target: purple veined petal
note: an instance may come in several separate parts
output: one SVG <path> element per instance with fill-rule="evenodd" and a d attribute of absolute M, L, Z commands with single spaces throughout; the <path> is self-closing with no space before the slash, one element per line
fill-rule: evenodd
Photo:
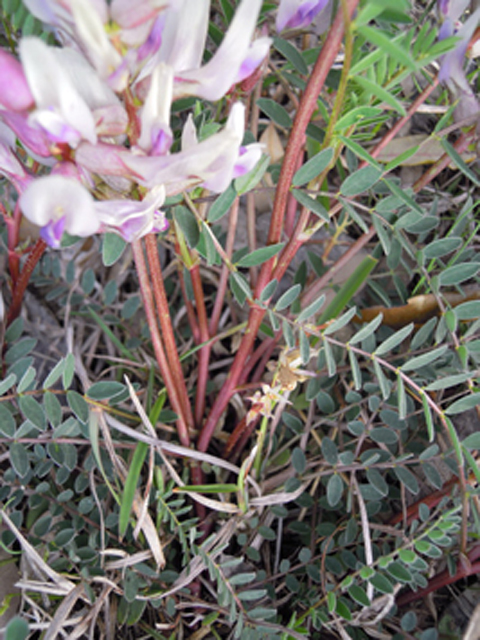
<path fill-rule="evenodd" d="M 162 214 L 157 211 L 162 205 L 165 199 L 165 190 L 163 186 L 157 186 L 148 193 L 143 200 L 108 200 L 95 203 L 95 208 L 98 216 L 103 226 L 116 231 L 121 234 L 126 241 L 130 242 L 145 235 L 153 230 L 155 225 L 160 224 Z"/>
<path fill-rule="evenodd" d="M 135 0 L 135 3 L 130 0 L 114 0 L 111 4 L 110 11 L 111 18 L 124 29 L 132 29 L 142 24 L 147 21 L 155 18 L 160 12 L 165 10 L 170 5 L 170 0 Z"/>
<path fill-rule="evenodd" d="M 141 130 L 141 134 L 138 140 L 138 146 L 147 152 L 155 148 L 156 150 L 155 155 L 161 155 L 161 149 L 166 147 L 165 152 L 170 148 L 173 137 L 169 129 L 170 111 L 173 94 L 173 69 L 164 63 L 160 63 L 155 69 L 152 74 L 150 88 L 148 93 L 140 116 Z M 167 143 L 170 136 L 170 144 Z"/>
<path fill-rule="evenodd" d="M 121 105 L 116 105 L 112 106 L 107 106 L 98 108 L 93 110 L 93 115 L 95 123 L 96 132 L 99 137 L 116 137 L 125 135 L 128 125 L 128 117 L 124 109 Z"/>
<path fill-rule="evenodd" d="M 21 111 L 29 109 L 34 106 L 34 99 L 27 82 L 21 63 L 12 56 L 2 49 L 0 49 L 0 103 L 5 109 L 15 111 Z"/>
<path fill-rule="evenodd" d="M 65 231 L 75 236 L 86 237 L 96 233 L 100 227 L 100 222 L 95 210 L 93 198 L 89 192 L 76 180 L 59 175 L 50 175 L 38 178 L 32 181 L 21 195 L 19 202 L 21 211 L 28 220 L 45 229 L 43 238 L 48 242 L 52 242 L 51 246 L 58 248 L 59 244 L 58 233 Z M 63 219 L 64 223 L 58 224 Z"/>
<path fill-rule="evenodd" d="M 175 66 L 175 73 L 174 98 L 194 95 L 209 100 L 216 101 L 225 95 L 234 83 L 243 62 L 246 58 L 262 2 L 258 0 L 242 0 L 237 10 L 229 28 L 220 46 L 217 51 L 207 64 L 199 68 L 194 68 L 179 72 Z"/>
<path fill-rule="evenodd" d="M 301 28 L 309 25 L 317 14 L 324 9 L 329 0 L 281 0 L 277 15 L 276 23 L 277 33 L 287 28 Z"/>
<path fill-rule="evenodd" d="M 44 131 L 49 140 L 55 143 L 67 143 L 70 147 L 75 148 L 78 144 L 82 137 L 80 132 L 72 127 L 56 112 L 49 110 L 36 110 L 28 117 L 28 124 L 34 128 L 40 129 Z"/>
<path fill-rule="evenodd" d="M 62 161 L 58 162 L 52 167 L 50 175 L 59 175 L 68 178 L 74 179 L 79 182 L 80 182 L 82 178 L 78 166 L 72 162 Z"/>
<path fill-rule="evenodd" d="M 0 117 L 7 126 L 15 133 L 16 137 L 20 140 L 27 150 L 42 158 L 46 158 L 51 157 L 52 153 L 50 147 L 51 145 L 43 132 L 28 125 L 28 113 L 23 114 L 6 111 L 0 111 Z"/>
<path fill-rule="evenodd" d="M 122 160 L 124 156 L 134 155 L 133 152 L 127 151 L 124 147 L 100 142 L 94 145 L 87 142 L 82 142 L 76 150 L 75 155 L 75 162 L 89 171 L 96 174 L 132 178 L 131 173 Z"/>
<path fill-rule="evenodd" d="M 238 73 L 234 81 L 234 84 L 241 82 L 248 77 L 260 66 L 267 56 L 272 42 L 272 39 L 268 37 L 262 37 L 255 40 L 249 47 L 247 54 L 242 63 Z"/>
<path fill-rule="evenodd" d="M 83 138 L 93 143 L 96 143 L 95 123 L 91 111 L 76 89 L 69 77 L 57 60 L 54 51 L 38 38 L 26 37 L 20 41 L 20 55 L 27 80 L 35 100 L 36 105 L 39 110 L 56 111 L 70 128 L 79 132 Z"/>
<path fill-rule="evenodd" d="M 141 43 L 137 50 L 137 63 L 141 62 L 147 58 L 152 58 L 160 49 L 163 38 L 163 34 L 166 20 L 164 11 L 148 26 L 147 37 L 145 38 L 141 38 Z M 130 38 L 131 30 L 122 32 L 122 41 L 127 43 L 132 39 Z"/>
<path fill-rule="evenodd" d="M 262 156 L 264 149 L 264 145 L 260 143 L 254 143 L 240 148 L 238 158 L 235 164 L 232 178 L 236 178 L 246 174 L 254 168 Z"/>
<path fill-rule="evenodd" d="M 167 195 L 174 195 L 197 185 L 202 185 L 216 192 L 220 192 L 226 189 L 231 180 L 234 166 L 237 159 L 240 140 L 230 131 L 224 130 L 199 143 L 190 149 L 166 156 L 157 156 L 143 157 L 125 153 L 121 158 L 127 168 L 140 184 L 150 188 L 158 184 L 164 184 Z"/>

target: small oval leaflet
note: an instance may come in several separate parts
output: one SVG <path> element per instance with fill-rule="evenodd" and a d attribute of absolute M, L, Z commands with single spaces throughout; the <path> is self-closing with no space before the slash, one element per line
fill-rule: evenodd
<path fill-rule="evenodd" d="M 285 108 L 273 99 L 267 98 L 261 98 L 257 100 L 257 104 L 262 111 L 276 124 L 283 128 L 290 128 L 292 125 L 292 121 L 290 116 Z"/>
<path fill-rule="evenodd" d="M 298 474 L 302 474 L 306 470 L 307 464 L 306 456 L 303 450 L 299 447 L 295 447 L 292 452 L 291 460 L 293 467 Z"/>
<path fill-rule="evenodd" d="M 103 235 L 102 252 L 102 259 L 104 266 L 109 267 L 116 263 L 119 260 L 123 253 L 127 244 L 125 240 L 119 235 L 115 233 L 108 232 Z"/>
<path fill-rule="evenodd" d="M 29 633 L 29 626 L 23 618 L 19 617 L 14 617 L 8 624 L 5 633 L 5 640 L 25 640 Z"/>
<path fill-rule="evenodd" d="M 262 264 L 270 259 L 280 252 L 286 243 L 277 243 L 279 244 L 270 245 L 253 251 L 240 259 L 236 266 L 240 268 L 244 268 L 256 266 Z"/>
<path fill-rule="evenodd" d="M 113 381 L 101 381 L 91 385 L 87 392 L 88 397 L 94 400 L 102 400 L 109 399 L 125 391 L 125 385 L 121 383 Z"/>
<path fill-rule="evenodd" d="M 345 196 L 352 197 L 360 194 L 374 186 L 378 182 L 382 175 L 382 171 L 376 167 L 370 166 L 363 167 L 347 177 L 341 186 L 340 193 Z"/>
<path fill-rule="evenodd" d="M 302 288 L 300 284 L 295 284 L 284 293 L 279 299 L 275 305 L 275 310 L 280 311 L 288 307 L 296 300 L 300 293 Z"/>
<path fill-rule="evenodd" d="M 466 262 L 451 266 L 439 273 L 439 282 L 441 286 L 453 286 L 461 283 L 475 276 L 480 271 L 480 262 Z"/>
<path fill-rule="evenodd" d="M 344 487 L 343 482 L 341 478 L 338 474 L 333 474 L 329 479 L 327 485 L 327 501 L 330 507 L 335 507 L 340 501 L 343 493 Z"/>
<path fill-rule="evenodd" d="M 332 148 L 327 148 L 318 153 L 305 163 L 295 174 L 293 178 L 292 184 L 297 187 L 306 184 L 319 175 L 327 168 L 331 161 L 334 153 Z"/>

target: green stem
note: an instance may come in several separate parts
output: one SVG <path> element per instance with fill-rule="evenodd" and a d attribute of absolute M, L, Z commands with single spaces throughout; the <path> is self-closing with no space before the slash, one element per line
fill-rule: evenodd
<path fill-rule="evenodd" d="M 343 16 L 343 20 L 345 31 L 345 35 L 344 58 L 341 77 L 331 115 L 322 145 L 322 148 L 328 148 L 333 135 L 333 130 L 341 112 L 344 102 L 348 81 L 352 58 L 353 48 L 353 37 L 351 27 L 351 21 L 346 2 L 346 0 L 341 0 L 341 5 Z"/>
<path fill-rule="evenodd" d="M 200 274 L 199 265 L 198 261 L 190 268 L 190 275 L 196 304 L 200 341 L 205 344 L 200 350 L 198 364 L 198 374 L 195 404 L 195 423 L 198 428 L 201 427 L 205 411 L 206 394 L 211 348 L 211 344 L 208 342 L 210 337 L 208 326 L 208 321 L 202 284 Z"/>

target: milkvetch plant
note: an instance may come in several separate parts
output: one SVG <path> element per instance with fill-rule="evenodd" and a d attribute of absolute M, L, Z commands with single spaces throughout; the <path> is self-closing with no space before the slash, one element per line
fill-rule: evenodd
<path fill-rule="evenodd" d="M 439 1 L 431 13 L 420 3 L 367 0 L 237 0 L 111 0 L 8 0 L 0 14 L 6 36 L 0 51 L 0 159 L 2 228 L 0 255 L 6 266 L 1 316 L 0 445 L 5 456 L 0 490 L 6 547 L 16 540 L 37 573 L 20 583 L 26 593 L 49 592 L 68 600 L 47 614 L 42 598 L 30 597 L 38 627 L 93 634 L 101 606 L 111 600 L 116 624 L 134 626 L 139 635 L 298 638 L 327 633 L 342 639 L 429 631 L 425 611 L 397 612 L 394 608 L 477 571 L 479 514 L 476 498 L 478 434 L 467 435 L 460 426 L 462 412 L 478 408 L 478 227 L 474 197 L 479 180 L 470 159 L 477 137 L 474 42 L 479 16 L 475 3 Z M 68 347 L 64 356 L 41 372 L 38 361 L 45 345 L 22 333 L 29 314 L 28 285 L 46 299 Z M 449 571 L 430 577 L 438 557 L 448 557 Z M 80 621 L 65 616 L 67 603 Z"/>

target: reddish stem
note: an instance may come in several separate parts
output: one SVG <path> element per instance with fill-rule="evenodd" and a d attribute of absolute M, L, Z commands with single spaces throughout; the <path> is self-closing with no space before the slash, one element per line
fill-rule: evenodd
<path fill-rule="evenodd" d="M 282 233 L 288 196 L 298 157 L 302 151 L 305 137 L 305 131 L 317 106 L 317 100 L 326 78 L 341 46 L 344 33 L 343 11 L 339 9 L 312 72 L 304 94 L 300 102 L 288 143 L 277 187 L 268 239 L 268 244 L 278 243 Z M 198 443 L 199 450 L 203 452 L 207 449 L 217 423 L 225 409 L 237 385 L 243 370 L 245 362 L 252 349 L 265 311 L 253 304 L 251 310 L 247 328 L 225 383 L 201 431 Z M 271 279 L 275 258 L 263 264 L 256 288 L 257 295 Z M 358 4 L 359 0 L 347 0 L 346 8 L 350 17 Z"/>
<path fill-rule="evenodd" d="M 3 204 L 0 203 L 0 209 L 4 219 L 7 228 L 8 246 L 9 271 L 12 282 L 12 289 L 14 289 L 19 276 L 20 266 L 20 256 L 17 252 L 16 249 L 19 239 L 19 231 L 21 220 L 21 212 L 17 201 L 13 217 L 9 216 Z"/>
<path fill-rule="evenodd" d="M 178 353 L 170 315 L 167 297 L 164 285 L 163 276 L 160 263 L 156 238 L 155 234 L 148 234 L 145 238 L 146 251 L 148 263 L 150 270 L 153 293 L 161 328 L 167 356 L 168 362 L 177 391 L 178 396 L 183 407 L 183 413 L 186 423 L 189 428 L 193 427 L 193 419 L 188 394 Z"/>
<path fill-rule="evenodd" d="M 24 266 L 15 284 L 13 291 L 12 300 L 7 317 L 7 326 L 19 315 L 25 291 L 34 269 L 44 252 L 47 246 L 44 240 L 39 238 L 28 256 Z"/>
<path fill-rule="evenodd" d="M 298 202 L 290 192 L 288 198 L 286 211 L 285 228 L 285 234 L 288 238 L 292 235 L 294 227 L 295 219 L 295 215 L 298 208 Z M 303 162 L 303 154 L 299 154 L 297 160 L 297 164 L 295 168 L 295 172 L 302 166 Z"/>
<path fill-rule="evenodd" d="M 190 442 L 188 427 L 184 412 L 184 407 L 178 394 L 176 386 L 171 372 L 170 365 L 167 360 L 158 328 L 153 295 L 150 281 L 142 246 L 140 240 L 136 240 L 131 244 L 134 257 L 147 319 L 156 358 L 173 409 L 176 413 L 178 417 L 177 422 L 177 429 L 180 441 L 183 446 L 189 446 Z"/>

